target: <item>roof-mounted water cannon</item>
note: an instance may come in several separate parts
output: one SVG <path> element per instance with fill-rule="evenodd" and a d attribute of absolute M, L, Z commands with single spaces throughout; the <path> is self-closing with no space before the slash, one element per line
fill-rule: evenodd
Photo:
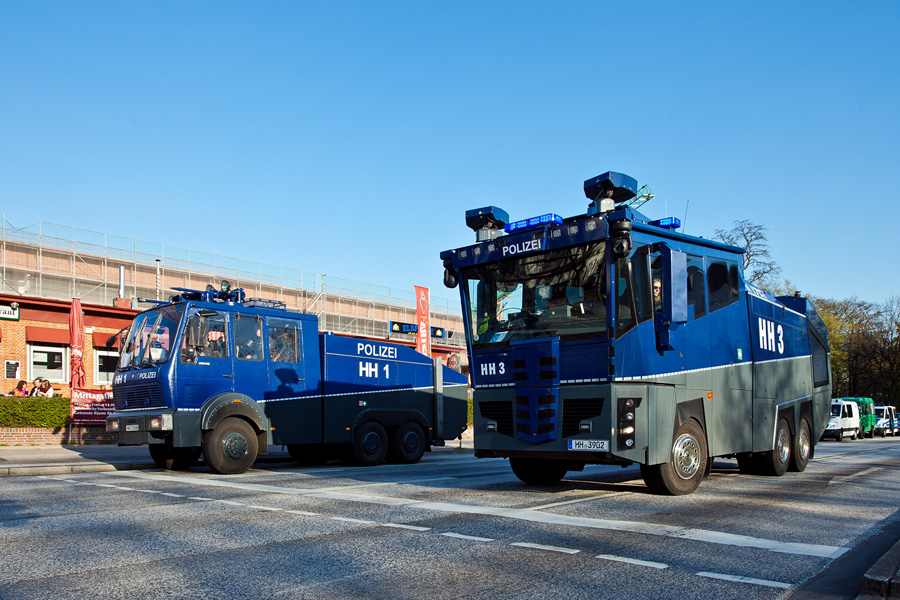
<path fill-rule="evenodd" d="M 476 232 L 476 241 L 480 242 L 494 239 L 503 234 L 505 225 L 509 222 L 509 217 L 507 212 L 496 207 L 490 206 L 466 211 L 466 225 Z"/>
<path fill-rule="evenodd" d="M 584 182 L 584 194 L 591 202 L 588 207 L 587 214 L 592 215 L 612 211 L 616 205 L 627 201 L 636 196 L 637 190 L 637 180 L 625 174 L 614 172 L 607 172 Z"/>

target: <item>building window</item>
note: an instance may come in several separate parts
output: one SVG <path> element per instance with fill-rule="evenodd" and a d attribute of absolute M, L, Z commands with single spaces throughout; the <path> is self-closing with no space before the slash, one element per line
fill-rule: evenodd
<path fill-rule="evenodd" d="M 61 344 L 28 344 L 29 368 L 29 379 L 33 380 L 39 377 L 47 379 L 52 383 L 68 383 L 69 375 L 69 347 Z"/>
<path fill-rule="evenodd" d="M 93 377 L 94 387 L 104 385 L 111 386 L 112 384 L 119 355 L 116 351 L 104 349 L 98 349 L 94 348 L 94 372 Z"/>

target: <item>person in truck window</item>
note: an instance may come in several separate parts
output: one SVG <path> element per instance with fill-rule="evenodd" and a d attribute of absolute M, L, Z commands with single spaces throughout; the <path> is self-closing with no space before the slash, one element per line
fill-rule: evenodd
<path fill-rule="evenodd" d="M 662 310 L 662 287 L 660 279 L 654 279 L 652 284 L 653 300 L 654 306 L 654 310 Z"/>

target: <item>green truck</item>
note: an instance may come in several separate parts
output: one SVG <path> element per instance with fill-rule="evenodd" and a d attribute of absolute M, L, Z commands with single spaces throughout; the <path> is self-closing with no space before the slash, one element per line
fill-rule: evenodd
<path fill-rule="evenodd" d="M 853 401 L 859 406 L 860 418 L 860 425 L 858 437 L 862 438 L 866 437 L 873 438 L 875 434 L 876 424 L 876 418 L 873 399 L 869 398 L 855 397 L 836 398 L 835 400 Z"/>

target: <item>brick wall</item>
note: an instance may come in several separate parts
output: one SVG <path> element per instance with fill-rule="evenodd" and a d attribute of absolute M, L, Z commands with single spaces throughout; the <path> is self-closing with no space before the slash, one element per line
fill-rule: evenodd
<path fill-rule="evenodd" d="M 17 445 L 44 445 L 68 443 L 77 444 L 108 442 L 116 442 L 116 435 L 105 432 L 105 426 L 100 425 L 96 426 L 73 426 L 59 429 L 32 427 L 13 428 L 9 427 L 0 427 L 0 444 L 12 446 Z"/>

